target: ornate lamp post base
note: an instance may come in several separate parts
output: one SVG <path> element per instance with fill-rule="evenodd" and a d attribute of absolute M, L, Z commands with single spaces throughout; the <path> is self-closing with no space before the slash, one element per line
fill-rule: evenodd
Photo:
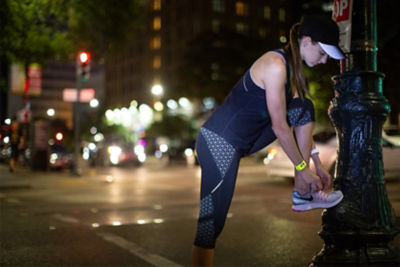
<path fill-rule="evenodd" d="M 351 47 L 349 53 L 345 54 L 340 75 L 334 77 L 336 95 L 331 104 L 329 114 L 336 129 L 339 147 L 334 186 L 343 192 L 345 198 L 335 207 L 324 211 L 322 218 L 322 231 L 319 233 L 325 244 L 319 253 L 315 255 L 310 266 L 400 266 L 400 252 L 390 244 L 400 229 L 396 224 L 396 218 L 387 195 L 383 177 L 382 144 L 382 127 L 390 110 L 388 102 L 382 92 L 382 82 L 384 74 L 377 72 L 377 63 L 376 0 L 352 0 L 348 2 L 353 4 L 352 13 Z"/>
<path fill-rule="evenodd" d="M 336 175 L 334 187 L 343 191 L 344 199 L 338 206 L 324 211 L 322 218 L 322 230 L 319 234 L 325 243 L 324 247 L 313 259 L 311 266 L 337 266 L 341 265 L 354 266 L 400 266 L 399 252 L 389 244 L 400 230 L 397 226 L 394 212 L 388 199 L 383 178 L 382 150 L 381 146 L 382 126 L 390 109 L 387 100 L 382 94 L 382 84 L 383 74 L 373 71 L 363 71 L 361 72 L 348 72 L 335 77 L 336 84 L 334 89 L 339 93 L 332 101 L 329 115 L 336 128 L 339 146 Z"/>

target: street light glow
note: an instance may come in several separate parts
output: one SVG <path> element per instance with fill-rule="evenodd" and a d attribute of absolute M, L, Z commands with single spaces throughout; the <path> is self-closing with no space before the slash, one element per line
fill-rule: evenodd
<path fill-rule="evenodd" d="M 93 135 L 97 133 L 97 128 L 94 126 L 93 125 L 90 129 L 90 133 L 93 134 Z"/>
<path fill-rule="evenodd" d="M 159 101 L 158 101 L 154 103 L 154 108 L 155 110 L 160 112 L 161 111 L 164 109 L 164 105 Z"/>
<path fill-rule="evenodd" d="M 113 120 L 114 114 L 112 110 L 108 109 L 105 113 L 106 118 L 109 120 Z"/>
<path fill-rule="evenodd" d="M 153 86 L 151 90 L 152 94 L 156 96 L 161 96 L 163 93 L 163 87 L 159 84 L 157 84 Z"/>
<path fill-rule="evenodd" d="M 53 117 L 55 114 L 55 110 L 53 108 L 49 108 L 47 111 L 47 115 L 51 117 Z"/>
<path fill-rule="evenodd" d="M 178 107 L 178 105 L 176 101 L 172 99 L 169 99 L 167 102 L 168 109 L 169 108 L 172 110 L 176 110 Z"/>
<path fill-rule="evenodd" d="M 104 140 L 104 135 L 101 133 L 97 133 L 94 137 L 94 141 L 97 142 L 102 142 L 100 141 Z"/>
<path fill-rule="evenodd" d="M 133 107 L 137 107 L 138 106 L 138 102 L 136 100 L 132 100 L 130 103 L 130 106 Z"/>
<path fill-rule="evenodd" d="M 181 106 L 187 108 L 191 106 L 191 104 L 189 100 L 185 97 L 180 97 L 178 101 Z"/>
<path fill-rule="evenodd" d="M 95 98 L 93 98 L 89 103 L 90 107 L 95 108 L 99 106 L 99 101 Z"/>

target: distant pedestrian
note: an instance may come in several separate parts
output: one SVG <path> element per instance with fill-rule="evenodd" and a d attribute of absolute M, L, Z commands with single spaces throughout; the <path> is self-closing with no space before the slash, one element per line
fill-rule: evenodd
<path fill-rule="evenodd" d="M 240 159 L 265 147 L 277 138 L 293 164 L 295 173 L 295 183 L 292 198 L 292 210 L 302 211 L 318 208 L 328 208 L 338 204 L 343 198 L 342 191 L 323 192 L 330 187 L 331 177 L 321 164 L 312 136 L 314 109 L 312 102 L 305 97 L 309 94 L 303 70 L 303 62 L 310 67 L 326 63 L 328 57 L 341 60 L 344 56 L 338 47 L 339 33 L 337 25 L 329 18 L 318 16 L 308 16 L 291 28 L 289 44 L 285 48 L 269 51 L 256 60 L 235 86 L 222 104 L 203 125 L 197 139 L 196 149 L 202 171 L 200 212 L 196 237 L 192 257 L 193 266 L 211 266 L 213 262 L 213 255 L 216 240 L 223 228 L 233 195 Z M 310 155 L 316 167 L 316 174 L 309 167 Z"/>
<path fill-rule="evenodd" d="M 24 144 L 24 139 L 22 133 L 22 128 L 20 124 L 17 120 L 13 120 L 10 128 L 10 140 L 11 156 L 9 162 L 9 168 L 10 172 L 14 172 L 18 163 L 19 155 L 19 153 L 21 149 Z"/>

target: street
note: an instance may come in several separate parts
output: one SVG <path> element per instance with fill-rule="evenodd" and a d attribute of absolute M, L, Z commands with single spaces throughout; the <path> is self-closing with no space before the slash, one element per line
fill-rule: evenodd
<path fill-rule="evenodd" d="M 7 165 L 0 165 L 0 231 L 1 235 L 0 266 L 190 266 L 191 249 L 196 227 L 199 199 L 200 171 L 199 167 L 180 165 L 165 166 L 154 161 L 140 167 L 83 169 L 80 177 L 73 176 L 68 172 L 33 172 L 25 168 L 18 169 L 16 173 L 9 173 Z M 321 210 L 299 213 L 292 212 L 290 196 L 293 184 L 291 179 L 265 176 L 264 165 L 245 158 L 241 164 L 235 194 L 224 230 L 217 243 L 215 259 L 215 266 L 307 266 L 311 259 L 322 247 L 323 243 L 317 234 L 321 227 Z M 400 179 L 387 181 L 387 191 L 396 215 L 400 215 Z M 396 247 L 400 247 L 400 239 L 398 235 L 394 242 Z"/>

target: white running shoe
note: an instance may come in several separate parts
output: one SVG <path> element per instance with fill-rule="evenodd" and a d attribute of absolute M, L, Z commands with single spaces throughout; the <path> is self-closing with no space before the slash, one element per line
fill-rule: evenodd
<path fill-rule="evenodd" d="M 338 204 L 343 198 L 343 193 L 339 190 L 335 191 L 328 193 L 321 191 L 309 193 L 302 195 L 295 191 L 292 194 L 292 210 L 297 212 L 320 208 L 329 208 L 334 206 Z"/>

